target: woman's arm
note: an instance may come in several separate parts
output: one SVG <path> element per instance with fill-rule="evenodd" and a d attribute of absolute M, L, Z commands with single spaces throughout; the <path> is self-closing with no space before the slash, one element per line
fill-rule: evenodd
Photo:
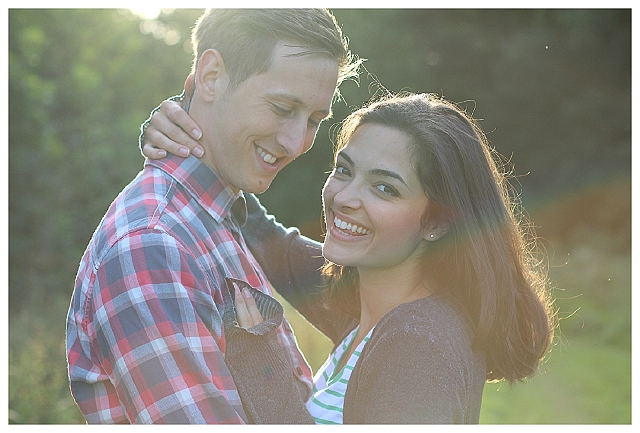
<path fill-rule="evenodd" d="M 223 289 L 225 308 L 223 318 L 226 346 L 225 361 L 232 375 L 249 421 L 254 424 L 314 424 L 314 420 L 308 411 L 295 381 L 288 358 L 278 342 L 275 330 L 283 320 L 283 307 L 273 298 L 253 288 L 245 282 L 227 278 L 227 287 Z"/>
<path fill-rule="evenodd" d="M 265 272 L 269 281 L 278 293 L 312 324 L 336 343 L 341 336 L 345 328 L 353 319 L 342 312 L 326 309 L 324 305 L 324 281 L 320 271 L 325 261 L 322 255 L 322 244 L 302 235 L 297 228 L 286 228 L 270 216 L 254 194 L 245 194 L 247 209 L 247 221 L 242 230 L 245 240 L 251 251 Z"/>
<path fill-rule="evenodd" d="M 139 139 L 139 145 L 143 155 L 152 159 L 159 159 L 167 156 L 167 151 L 173 154 L 185 157 L 191 153 L 200 158 L 204 153 L 204 149 L 198 142 L 202 135 L 200 128 L 188 114 L 188 107 L 183 107 L 183 104 L 189 104 L 189 99 L 184 95 L 192 95 L 195 88 L 193 75 L 189 75 L 185 82 L 185 87 L 182 94 L 170 98 L 164 101 L 152 111 L 149 117 L 141 126 L 141 133 Z"/>

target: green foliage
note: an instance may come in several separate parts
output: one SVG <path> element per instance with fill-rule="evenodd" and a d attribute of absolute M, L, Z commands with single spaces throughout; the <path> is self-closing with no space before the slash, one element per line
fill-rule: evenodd
<path fill-rule="evenodd" d="M 181 92 L 182 83 L 189 70 L 190 55 L 179 46 L 171 46 L 139 31 L 139 20 L 127 12 L 112 10 L 10 10 L 9 17 L 9 155 L 10 160 L 9 193 L 10 301 L 13 314 L 29 300 L 31 296 L 53 296 L 70 293 L 73 281 L 72 274 L 93 231 L 111 201 L 142 167 L 142 158 L 136 145 L 140 125 L 151 109 L 169 95 Z M 40 277 L 48 275 L 46 291 Z M 198 15 L 191 13 L 190 22 Z"/>
<path fill-rule="evenodd" d="M 349 40 L 352 51 L 367 60 L 365 66 L 369 73 L 362 76 L 360 86 L 348 81 L 340 89 L 346 102 L 334 106 L 335 119 L 340 120 L 355 106 L 382 92 L 381 87 L 391 90 L 437 93 L 461 105 L 477 118 L 495 148 L 512 161 L 526 202 L 536 195 L 565 193 L 568 188 L 579 188 L 584 182 L 630 172 L 631 80 L 630 10 L 499 10 L 421 9 L 415 10 L 335 9 L 335 14 Z M 305 197 L 299 189 L 293 191 L 288 187 L 302 179 L 304 186 L 318 192 L 330 164 L 332 151 L 326 128 L 319 132 L 314 148 L 285 169 L 263 196 L 269 208 L 277 209 L 279 218 L 286 224 L 303 225 L 321 214 L 320 196 Z"/>
<path fill-rule="evenodd" d="M 339 9 L 334 11 L 355 53 L 368 60 L 359 85 L 346 81 L 341 88 L 344 99 L 333 107 L 336 122 L 383 89 L 435 92 L 461 104 L 479 118 L 492 144 L 515 165 L 517 187 L 548 250 L 561 328 L 557 345 L 540 375 L 509 390 L 506 385 L 487 385 L 481 420 L 488 423 L 630 423 L 631 265 L 630 231 L 631 115 L 631 10 L 479 10 L 447 9 L 427 10 Z M 139 128 L 151 109 L 168 96 L 180 93 L 191 64 L 189 33 L 201 10 L 172 10 L 146 22 L 123 9 L 9 9 L 9 415 L 11 423 L 83 423 L 68 390 L 64 346 L 64 320 L 79 260 L 94 230 L 113 198 L 141 170 L 143 159 L 137 147 Z M 321 127 L 314 147 L 283 171 L 260 199 L 284 224 L 300 226 L 305 233 L 320 238 L 321 190 L 331 159 L 330 122 Z M 332 345 L 294 313 L 287 311 L 300 344 L 315 371 L 323 362 Z"/>
<path fill-rule="evenodd" d="M 32 307 L 24 310 L 12 320 L 9 341 L 8 373 L 9 423 L 34 424 L 75 424 L 85 422 L 71 395 L 67 373 L 64 334 L 64 319 L 67 304 L 60 298 L 54 305 Z"/>

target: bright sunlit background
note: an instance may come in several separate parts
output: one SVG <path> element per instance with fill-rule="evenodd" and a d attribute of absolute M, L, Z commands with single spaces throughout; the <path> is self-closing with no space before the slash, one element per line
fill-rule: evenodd
<path fill-rule="evenodd" d="M 480 418 L 482 424 L 631 424 L 631 10 L 594 9 L 482 9 L 336 9 L 335 14 L 355 53 L 368 60 L 359 84 L 347 82 L 340 88 L 345 100 L 334 104 L 336 122 L 383 87 L 396 91 L 434 92 L 458 103 L 476 116 L 495 149 L 509 158 L 515 169 L 513 181 L 545 248 L 561 325 L 555 347 L 537 377 L 517 385 L 487 384 Z M 65 318 L 79 261 L 91 235 L 113 198 L 141 170 L 143 161 L 137 146 L 140 125 L 163 99 L 179 93 L 191 66 L 190 32 L 202 9 L 163 9 L 140 7 L 133 9 L 10 9 L 8 14 L 9 134 L 8 422 L 12 424 L 75 424 L 84 422 L 69 392 L 64 345 Z M 282 172 L 261 200 L 284 224 L 299 226 L 306 235 L 322 240 L 320 191 L 331 161 L 330 123 L 320 129 L 314 148 Z M 331 349 L 327 341 L 291 310 L 287 313 L 302 349 L 315 371 Z"/>

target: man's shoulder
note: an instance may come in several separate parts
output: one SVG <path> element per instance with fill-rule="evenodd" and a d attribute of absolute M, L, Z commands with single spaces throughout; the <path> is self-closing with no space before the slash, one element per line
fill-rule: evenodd
<path fill-rule="evenodd" d="M 172 192 L 175 188 L 175 181 L 160 170 L 147 167 L 129 184 L 125 187 L 111 205 L 106 215 L 107 223 L 116 230 L 125 232 L 139 228 L 146 228 L 151 226 L 160 219 L 163 212 L 167 210 L 167 205 L 171 198 Z"/>
<path fill-rule="evenodd" d="M 146 167 L 120 192 L 110 205 L 95 232 L 88 248 L 98 255 L 112 247 L 115 243 L 133 233 L 146 229 L 162 230 L 160 222 L 163 215 L 167 210 L 172 191 L 175 187 L 173 180 L 164 173 L 151 167 Z"/>
<path fill-rule="evenodd" d="M 89 243 L 81 260 L 76 278 L 76 288 L 88 293 L 109 286 L 112 281 L 124 280 L 138 272 L 147 276 L 152 270 L 169 271 L 182 275 L 187 275 L 192 279 L 196 278 L 205 279 L 204 274 L 208 272 L 210 278 L 217 278 L 216 269 L 205 272 L 201 257 L 208 254 L 199 241 L 204 229 L 196 221 L 198 217 L 193 217 L 195 206 L 176 180 L 160 170 L 148 166 L 125 187 L 112 202 Z M 189 205 L 194 208 L 185 210 Z"/>

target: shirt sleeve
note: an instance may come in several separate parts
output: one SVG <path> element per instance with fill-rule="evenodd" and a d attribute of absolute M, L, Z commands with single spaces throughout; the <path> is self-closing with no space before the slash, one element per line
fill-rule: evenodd
<path fill-rule="evenodd" d="M 322 244 L 304 236 L 294 227 L 286 228 L 276 220 L 274 216 L 270 215 L 253 194 L 245 194 L 247 209 L 247 220 L 242 229 L 243 236 L 249 247 L 265 270 L 270 281 L 276 288 L 280 288 L 283 296 L 289 296 L 294 303 L 300 292 L 310 294 L 319 292 L 323 286 L 323 279 L 321 273 L 321 269 L 325 262 L 322 253 Z"/>
<path fill-rule="evenodd" d="M 97 269 L 92 301 L 93 313 L 90 326 L 94 327 L 93 346 L 98 358 L 97 363 L 102 366 L 115 388 L 120 404 L 124 407 L 130 423 L 164 423 L 197 424 L 244 423 L 244 413 L 231 376 L 224 360 L 224 341 L 221 330 L 221 314 L 217 307 L 222 304 L 222 297 L 214 288 L 212 275 L 207 275 L 184 246 L 180 245 L 172 236 L 158 231 L 144 230 L 121 238 L 111 249 Z"/>

